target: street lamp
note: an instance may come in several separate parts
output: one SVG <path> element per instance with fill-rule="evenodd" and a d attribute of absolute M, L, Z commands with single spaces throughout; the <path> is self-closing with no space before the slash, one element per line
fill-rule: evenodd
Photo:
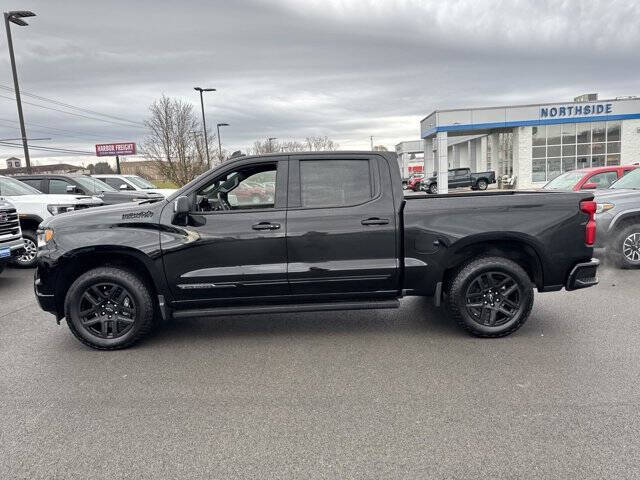
<path fill-rule="evenodd" d="M 31 174 L 31 167 L 28 146 L 21 101 L 14 53 L 11 33 L 10 22 L 20 26 L 26 26 L 29 24 L 22 19 L 35 16 L 35 13 L 28 11 L 11 11 L 4 12 L 4 16 L 7 38 L 9 52 L 12 69 L 14 85 L 14 90 L 16 98 L 20 127 L 27 172 Z"/>
<path fill-rule="evenodd" d="M 273 151 L 272 145 L 272 141 L 277 139 L 277 137 L 270 137 L 269 139 L 268 137 L 269 153 L 272 153 Z"/>
<path fill-rule="evenodd" d="M 203 92 L 217 91 L 215 88 L 208 88 L 194 87 L 194 89 L 200 93 L 200 97 L 202 114 L 203 128 L 204 133 L 205 145 L 206 155 L 208 168 L 211 168 L 210 161 L 208 145 L 208 140 L 206 127 L 206 123 L 204 109 L 203 96 Z"/>
<path fill-rule="evenodd" d="M 220 132 L 220 127 L 229 126 L 231 126 L 227 123 L 217 123 L 217 132 L 219 147 L 219 160 L 222 161 L 221 141 Z"/>

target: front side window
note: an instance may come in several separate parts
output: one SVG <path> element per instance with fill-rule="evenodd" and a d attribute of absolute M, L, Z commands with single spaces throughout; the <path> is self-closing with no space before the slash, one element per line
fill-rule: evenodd
<path fill-rule="evenodd" d="M 617 189 L 640 189 L 640 168 L 638 168 L 624 176 L 613 184 L 610 188 Z"/>
<path fill-rule="evenodd" d="M 0 177 L 0 195 L 9 196 L 34 195 L 39 195 L 43 193 L 40 191 L 20 181 L 7 177 Z"/>
<path fill-rule="evenodd" d="M 303 207 L 318 207 L 358 205 L 370 200 L 373 196 L 371 167 L 369 160 L 300 160 L 300 169 L 301 199 Z"/>
<path fill-rule="evenodd" d="M 277 164 L 257 164 L 226 173 L 201 188 L 196 195 L 196 211 L 201 212 L 273 208 L 275 204 Z"/>
<path fill-rule="evenodd" d="M 617 176 L 617 172 L 613 171 L 614 172 L 604 172 L 596 174 L 590 177 L 586 183 L 595 184 L 597 189 L 605 189 L 610 187 L 613 183 L 617 181 L 618 177 Z"/>
<path fill-rule="evenodd" d="M 125 177 L 127 181 L 131 182 L 134 185 L 140 188 L 145 189 L 153 189 L 158 188 L 150 182 L 143 178 L 136 175 L 130 175 Z"/>
<path fill-rule="evenodd" d="M 98 194 L 106 191 L 111 192 L 116 190 L 104 182 L 96 178 L 84 176 L 78 176 L 73 178 L 82 188 L 87 194 Z"/>
<path fill-rule="evenodd" d="M 64 194 L 75 193 L 76 186 L 64 180 L 58 179 L 51 179 L 49 182 L 49 194 Z M 68 189 L 67 191 L 67 187 L 73 187 L 74 190 Z"/>

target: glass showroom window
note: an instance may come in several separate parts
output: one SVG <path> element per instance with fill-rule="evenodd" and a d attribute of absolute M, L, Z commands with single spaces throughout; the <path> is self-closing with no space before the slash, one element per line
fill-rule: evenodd
<path fill-rule="evenodd" d="M 621 121 L 608 122 L 570 123 L 532 127 L 532 181 L 537 182 L 549 181 L 562 173 L 579 168 L 583 168 L 610 165 L 620 165 Z"/>

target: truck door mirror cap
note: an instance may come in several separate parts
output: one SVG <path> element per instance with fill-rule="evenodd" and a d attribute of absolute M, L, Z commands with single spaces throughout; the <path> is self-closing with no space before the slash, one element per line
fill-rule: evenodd
<path fill-rule="evenodd" d="M 67 185 L 66 188 L 66 192 L 71 194 L 76 193 L 76 187 L 72 185 Z"/>
<path fill-rule="evenodd" d="M 589 183 L 585 183 L 582 187 L 582 189 L 597 189 L 598 185 L 596 183 L 590 182 Z"/>
<path fill-rule="evenodd" d="M 179 196 L 174 202 L 174 214 L 179 215 L 187 214 L 190 210 L 190 202 L 188 196 Z"/>
<path fill-rule="evenodd" d="M 124 183 L 120 185 L 119 189 L 122 190 L 126 190 L 128 189 L 128 185 Z"/>

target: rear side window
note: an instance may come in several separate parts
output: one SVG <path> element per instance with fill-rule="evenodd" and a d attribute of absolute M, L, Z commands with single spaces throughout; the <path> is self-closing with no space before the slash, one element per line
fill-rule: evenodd
<path fill-rule="evenodd" d="M 41 180 L 39 179 L 26 179 L 21 181 L 29 185 L 34 188 L 38 189 L 39 191 L 41 188 Z"/>
<path fill-rule="evenodd" d="M 303 207 L 318 207 L 358 205 L 373 198 L 372 177 L 369 160 L 300 160 L 301 203 Z"/>

